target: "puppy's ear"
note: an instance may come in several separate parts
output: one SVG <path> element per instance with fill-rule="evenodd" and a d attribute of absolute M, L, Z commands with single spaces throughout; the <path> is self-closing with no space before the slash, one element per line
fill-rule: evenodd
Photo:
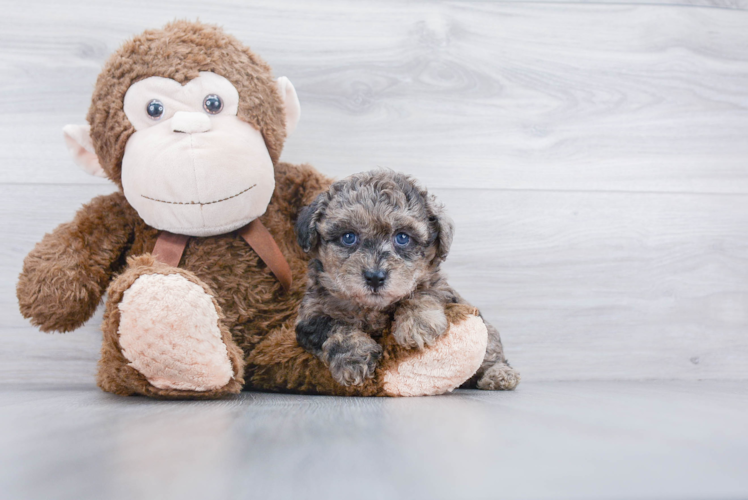
<path fill-rule="evenodd" d="M 435 242 L 436 248 L 436 254 L 434 258 L 433 265 L 445 261 L 448 254 L 453 240 L 454 232 L 454 222 L 447 214 L 443 206 L 439 203 L 433 195 L 428 197 L 427 208 L 430 224 L 436 232 Z"/>
<path fill-rule="evenodd" d="M 308 206 L 304 207 L 301 211 L 295 225 L 295 230 L 298 243 L 306 254 L 316 247 L 319 241 L 319 234 L 317 230 L 317 224 L 323 215 L 327 204 L 327 193 L 322 193 Z"/>

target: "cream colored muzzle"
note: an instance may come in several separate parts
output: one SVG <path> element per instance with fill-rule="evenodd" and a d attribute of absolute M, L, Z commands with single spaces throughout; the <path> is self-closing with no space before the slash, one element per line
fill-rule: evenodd
<path fill-rule="evenodd" d="M 211 72 L 200 72 L 199 76 L 183 84 L 171 79 L 154 76 L 133 83 L 124 96 L 123 105 L 125 114 L 135 131 L 128 139 L 122 160 L 121 181 L 124 195 L 146 224 L 158 229 L 189 236 L 204 237 L 227 233 L 245 226 L 266 211 L 275 187 L 274 167 L 261 131 L 238 117 L 239 92 L 227 78 Z M 67 126 L 65 130 L 65 140 L 75 161 L 91 174 L 107 176 L 95 153 L 88 126 Z M 283 107 L 286 132 L 290 133 L 297 124 L 300 114 L 298 98 L 292 84 L 284 76 L 275 82 Z M 209 96 L 220 97 L 223 107 L 214 113 L 205 108 L 205 99 Z M 155 117 L 148 112 L 150 103 L 159 102 L 162 113 Z"/>
<path fill-rule="evenodd" d="M 172 120 L 172 131 L 191 134 L 194 133 L 200 133 L 209 131 L 211 128 L 211 120 L 204 112 L 192 112 L 180 111 L 175 113 L 171 120 Z"/>

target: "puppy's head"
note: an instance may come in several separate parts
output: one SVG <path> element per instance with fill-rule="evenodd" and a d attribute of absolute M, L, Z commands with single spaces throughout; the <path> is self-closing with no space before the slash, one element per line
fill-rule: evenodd
<path fill-rule="evenodd" d="M 333 295 L 344 300 L 352 300 L 366 307 L 381 309 L 407 296 L 414 291 L 418 284 L 428 279 L 447 256 L 453 235 L 453 223 L 433 197 L 406 175 L 380 170 L 354 175 L 335 183 L 309 206 L 303 209 L 296 224 L 297 240 L 301 247 L 316 259 L 317 281 Z"/>

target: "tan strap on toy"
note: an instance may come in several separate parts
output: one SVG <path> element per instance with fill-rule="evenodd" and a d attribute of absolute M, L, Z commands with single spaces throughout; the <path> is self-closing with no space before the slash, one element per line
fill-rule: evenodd
<path fill-rule="evenodd" d="M 165 231 L 161 231 L 158 236 L 156 243 L 153 249 L 152 254 L 157 260 L 173 267 L 178 267 L 185 248 L 190 237 L 185 235 L 176 234 Z"/>
<path fill-rule="evenodd" d="M 292 282 L 292 276 L 289 264 L 283 255 L 272 236 L 259 219 L 255 219 L 247 225 L 241 228 L 237 232 L 250 246 L 257 254 L 279 281 L 285 291 L 289 292 Z M 152 254 L 159 261 L 174 267 L 178 266 L 190 236 L 171 233 L 167 231 L 161 231 L 158 236 Z"/>
<path fill-rule="evenodd" d="M 290 290 L 292 282 L 292 276 L 290 267 L 278 246 L 272 236 L 259 219 L 255 219 L 247 225 L 238 230 L 239 235 L 251 246 L 280 282 L 286 292 Z"/>

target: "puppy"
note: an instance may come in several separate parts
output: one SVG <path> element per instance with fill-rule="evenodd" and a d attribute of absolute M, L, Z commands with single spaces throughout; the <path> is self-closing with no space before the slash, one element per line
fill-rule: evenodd
<path fill-rule="evenodd" d="M 335 183 L 300 213 L 295 227 L 299 246 L 312 256 L 309 266 L 307 291 L 301 303 L 296 326 L 298 344 L 321 359 L 329 368 L 334 379 L 342 385 L 359 385 L 373 376 L 383 350 L 375 339 L 388 327 L 398 344 L 406 347 L 420 348 L 433 343 L 447 331 L 448 322 L 443 309 L 447 303 L 465 303 L 448 284 L 439 267 L 447 256 L 454 233 L 453 223 L 436 200 L 407 176 L 389 171 L 379 170 L 355 175 Z M 486 389 L 514 389 L 520 378 L 505 360 L 498 331 L 486 323 L 489 334 L 489 344 L 483 364 L 476 375 L 466 385 Z"/>

